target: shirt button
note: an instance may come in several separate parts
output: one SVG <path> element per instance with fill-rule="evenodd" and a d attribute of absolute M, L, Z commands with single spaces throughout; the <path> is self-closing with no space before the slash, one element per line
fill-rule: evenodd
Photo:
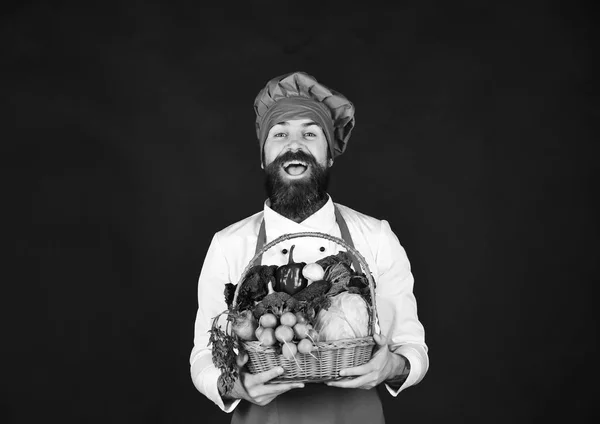
<path fill-rule="evenodd" d="M 284 248 L 282 251 L 282 254 L 286 255 L 288 252 L 288 250 Z"/>
<path fill-rule="evenodd" d="M 326 251 L 325 250 L 325 247 L 320 247 L 319 251 L 320 250 L 322 252 Z"/>

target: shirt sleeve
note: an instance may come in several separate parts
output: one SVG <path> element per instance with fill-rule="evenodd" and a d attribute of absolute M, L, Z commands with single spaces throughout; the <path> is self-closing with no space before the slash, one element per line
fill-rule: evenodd
<path fill-rule="evenodd" d="M 402 386 L 396 390 L 386 385 L 390 394 L 396 396 L 403 390 L 422 381 L 429 367 L 428 348 L 425 342 L 424 328 L 418 317 L 416 299 L 413 292 L 414 280 L 408 258 L 396 235 L 392 231 L 388 222 L 382 219 L 380 236 L 376 260 L 379 272 L 378 281 L 376 281 L 376 297 L 379 328 L 382 334 L 391 340 L 391 350 L 406 357 L 410 363 L 410 372 Z"/>
<path fill-rule="evenodd" d="M 214 318 L 227 309 L 224 296 L 224 285 L 230 281 L 228 271 L 229 267 L 220 245 L 218 235 L 215 234 L 208 249 L 198 281 L 198 308 L 196 316 L 194 331 L 194 345 L 190 357 L 190 369 L 192 381 L 198 390 L 225 412 L 232 412 L 240 401 L 239 399 L 231 401 L 223 400 L 218 391 L 217 381 L 221 371 L 213 365 L 212 358 L 212 351 L 208 345 L 210 329 Z M 222 315 L 220 322 L 225 329 L 226 318 Z"/>

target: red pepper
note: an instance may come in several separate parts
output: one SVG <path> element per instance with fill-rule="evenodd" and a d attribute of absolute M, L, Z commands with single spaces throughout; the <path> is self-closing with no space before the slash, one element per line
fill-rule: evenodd
<path fill-rule="evenodd" d="M 293 295 L 303 289 L 308 285 L 308 281 L 302 274 L 302 270 L 306 263 L 302 262 L 295 263 L 293 260 L 293 252 L 295 245 L 290 248 L 288 264 L 278 267 L 275 274 L 276 282 L 274 289 L 276 291 L 282 291 L 288 293 L 289 295 Z"/>

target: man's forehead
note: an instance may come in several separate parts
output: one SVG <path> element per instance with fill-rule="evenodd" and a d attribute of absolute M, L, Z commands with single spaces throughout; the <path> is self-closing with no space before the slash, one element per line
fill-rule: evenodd
<path fill-rule="evenodd" d="M 314 121 L 310 119 L 291 119 L 293 120 L 289 120 L 278 122 L 273 126 L 279 125 L 284 126 L 297 125 L 301 125 L 302 127 L 306 127 L 314 125 L 319 127 L 319 124 Z"/>

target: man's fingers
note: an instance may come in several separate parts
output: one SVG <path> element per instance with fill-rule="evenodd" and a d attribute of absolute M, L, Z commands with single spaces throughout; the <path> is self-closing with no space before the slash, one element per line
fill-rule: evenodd
<path fill-rule="evenodd" d="M 259 384 L 263 384 L 283 374 L 284 370 L 282 367 L 275 367 L 271 369 L 257 374 L 253 374 L 254 380 L 255 382 Z"/>
<path fill-rule="evenodd" d="M 253 396 L 251 402 L 261 406 L 263 406 L 269 403 L 280 395 L 290 390 L 304 387 L 304 383 L 283 383 L 279 384 L 268 384 L 260 385 L 254 388 L 253 392 Z"/>
<path fill-rule="evenodd" d="M 275 384 L 267 384 L 263 385 L 263 392 L 265 395 L 274 394 L 278 395 L 293 389 L 300 388 L 304 388 L 304 383 L 277 383 Z"/>
<path fill-rule="evenodd" d="M 381 334 L 374 334 L 373 337 L 378 346 L 384 346 L 389 344 L 391 340 L 389 339 L 385 336 Z"/>
<path fill-rule="evenodd" d="M 249 376 L 253 380 L 249 384 L 254 387 L 255 392 L 255 396 L 259 396 L 278 395 L 292 389 L 305 387 L 303 383 L 296 382 L 274 383 L 268 384 L 269 381 L 281 375 L 284 371 L 282 367 L 276 367 L 272 369 L 258 374 L 256 374 Z"/>
<path fill-rule="evenodd" d="M 328 386 L 344 388 L 359 388 L 366 384 L 370 379 L 369 375 L 362 375 L 353 379 L 347 379 L 335 381 L 330 381 L 326 383 Z"/>
<path fill-rule="evenodd" d="M 348 376 L 352 376 L 363 375 L 371 371 L 371 367 L 369 362 L 360 366 L 342 369 L 340 372 L 340 376 L 344 377 Z"/>

